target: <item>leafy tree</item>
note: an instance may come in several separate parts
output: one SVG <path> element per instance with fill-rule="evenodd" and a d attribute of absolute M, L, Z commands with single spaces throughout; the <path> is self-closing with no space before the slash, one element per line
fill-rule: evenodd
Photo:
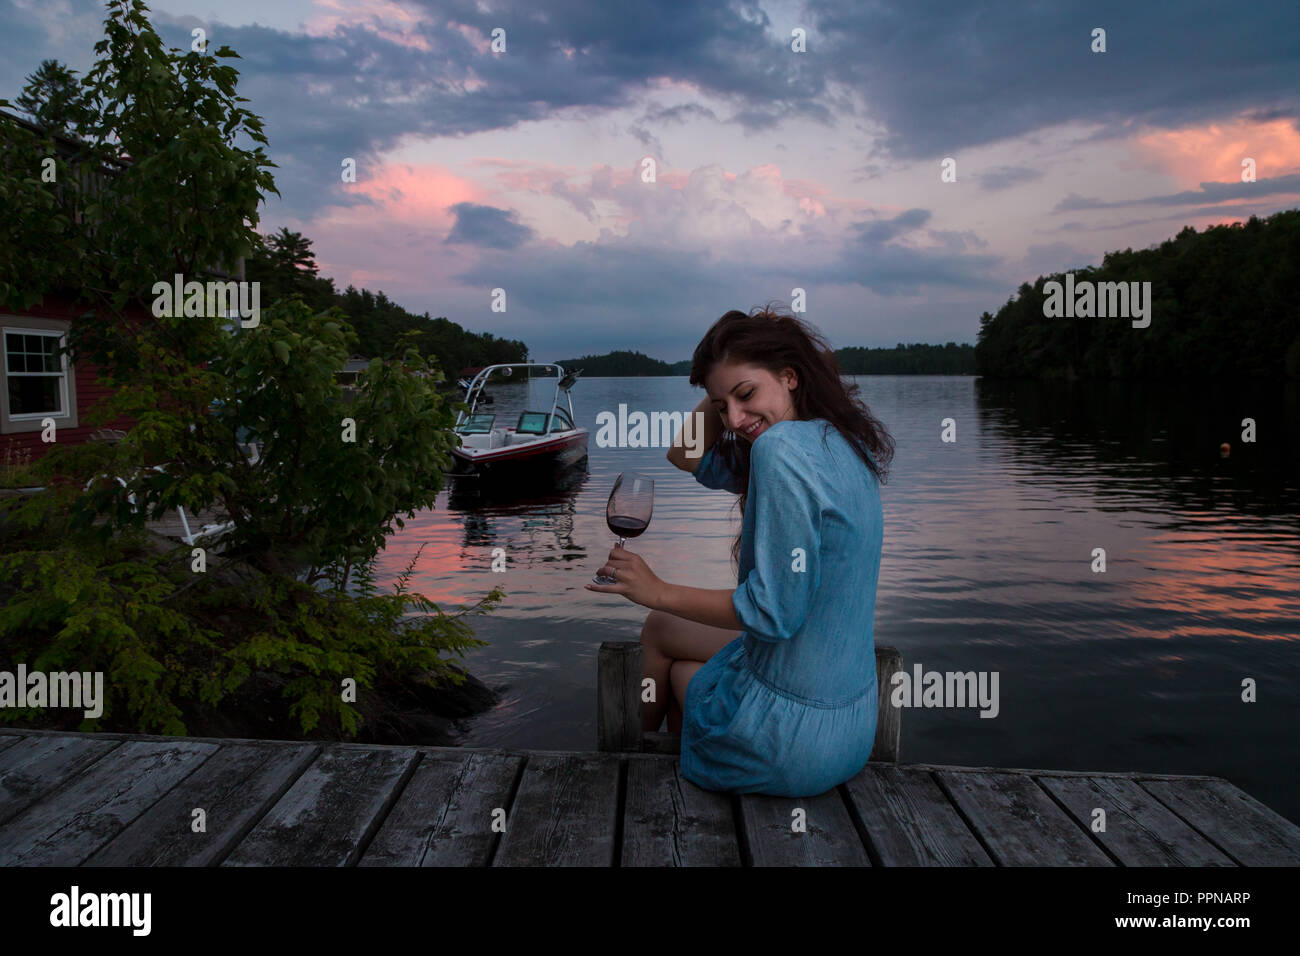
<path fill-rule="evenodd" d="M 0 306 L 26 308 L 54 291 L 75 296 L 86 311 L 69 332 L 71 358 L 97 366 L 113 397 L 97 412 L 101 421 L 125 415 L 137 424 L 113 446 L 55 446 L 37 465 L 52 494 L 0 509 L 0 644 L 39 666 L 68 662 L 108 672 L 113 719 L 172 733 L 236 690 L 271 686 L 288 697 L 304 731 L 354 732 L 363 711 L 339 700 L 339 680 L 350 676 L 364 689 L 383 679 L 425 681 L 447 676 L 440 655 L 474 645 L 463 626 L 419 595 L 355 596 L 348 590 L 354 570 L 370 566 L 399 515 L 432 505 L 449 462 L 451 413 L 432 386 L 438 371 L 399 340 L 393 362 L 372 361 L 360 400 L 349 405 L 332 379 L 357 339 L 339 312 L 318 312 L 300 298 L 285 298 L 259 315 L 256 326 L 229 331 L 230 320 L 208 306 L 182 314 L 155 308 L 155 284 L 227 274 L 259 245 L 257 206 L 274 187 L 260 118 L 241 106 L 235 69 L 219 61 L 238 55 L 224 47 L 211 54 L 164 49 L 139 0 L 111 0 L 95 64 L 81 85 L 80 143 L 70 145 L 12 122 L 0 123 Z M 213 553 L 214 573 L 195 568 L 189 547 L 156 551 L 143 522 L 182 505 L 193 514 L 217 503 L 234 522 L 225 559 Z M 311 282 L 310 246 L 284 231 L 273 245 L 284 264 Z M 259 461 L 251 464 L 236 439 L 243 433 L 263 442 Z M 55 158 L 55 182 L 43 181 L 38 171 Z M 489 609 L 501 596 L 495 589 L 479 605 Z"/>

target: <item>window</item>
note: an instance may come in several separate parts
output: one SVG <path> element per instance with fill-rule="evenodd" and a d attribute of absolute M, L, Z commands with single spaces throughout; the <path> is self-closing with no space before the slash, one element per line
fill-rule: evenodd
<path fill-rule="evenodd" d="M 11 419 L 21 420 L 28 417 L 65 417 L 68 412 L 65 364 L 60 355 L 61 335 L 49 332 L 5 329 L 4 346 L 9 412 Z"/>
<path fill-rule="evenodd" d="M 0 317 L 0 432 L 7 433 L 41 430 L 43 419 L 54 419 L 60 429 L 77 426 L 76 392 L 73 370 L 60 350 L 66 340 L 68 322 L 32 316 Z"/>

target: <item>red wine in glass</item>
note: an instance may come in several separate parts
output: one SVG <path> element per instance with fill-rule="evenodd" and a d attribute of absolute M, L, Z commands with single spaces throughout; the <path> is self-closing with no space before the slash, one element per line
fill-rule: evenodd
<path fill-rule="evenodd" d="M 607 518 L 608 526 L 613 533 L 620 536 L 623 540 L 639 536 L 648 526 L 648 521 L 632 516 L 612 516 Z"/>
<path fill-rule="evenodd" d="M 607 505 L 607 524 L 612 532 L 620 537 L 616 547 L 623 547 L 627 539 L 639 536 L 647 529 L 653 510 L 653 480 L 643 474 L 623 473 L 616 480 Z M 597 573 L 592 579 L 594 583 L 606 585 L 617 583 L 617 579 Z"/>

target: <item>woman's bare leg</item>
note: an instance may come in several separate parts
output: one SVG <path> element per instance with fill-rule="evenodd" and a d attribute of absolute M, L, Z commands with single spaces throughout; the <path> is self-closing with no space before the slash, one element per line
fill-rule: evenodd
<path fill-rule="evenodd" d="M 738 636 L 738 632 L 693 622 L 655 609 L 647 616 L 641 634 L 643 650 L 643 674 L 654 681 L 655 701 L 643 704 L 643 730 L 653 732 L 658 730 L 670 705 L 675 704 L 678 712 L 675 716 L 677 728 L 673 729 L 674 714 L 670 713 L 670 732 L 680 732 L 681 709 L 684 705 L 684 682 L 682 696 L 677 698 L 671 676 L 674 661 L 691 661 L 702 664 Z"/>
<path fill-rule="evenodd" d="M 704 664 L 700 662 L 684 660 L 677 660 L 670 666 L 670 683 L 672 688 L 674 706 L 679 700 L 684 702 L 689 681 Z M 679 707 L 673 706 L 677 713 L 676 724 L 674 728 L 673 712 L 670 710 L 668 729 L 670 733 L 680 733 L 683 716 L 683 712 Z"/>
<path fill-rule="evenodd" d="M 671 699 L 670 668 L 673 660 L 659 649 L 664 641 L 663 632 L 668 626 L 661 618 L 670 616 L 663 612 L 651 611 L 643 625 L 641 636 L 643 651 L 643 677 L 653 681 L 653 701 L 643 702 L 643 732 L 658 732 Z"/>

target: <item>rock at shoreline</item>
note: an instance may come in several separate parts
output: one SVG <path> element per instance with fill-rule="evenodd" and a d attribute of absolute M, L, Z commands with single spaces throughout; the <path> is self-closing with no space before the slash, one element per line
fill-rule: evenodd
<path fill-rule="evenodd" d="M 446 681 L 435 687 L 413 684 L 405 686 L 403 693 L 379 714 L 369 715 L 357 737 L 357 742 L 435 746 L 457 746 L 460 734 L 459 722 L 489 710 L 500 702 L 500 694 L 460 667 L 449 665 L 451 669 L 465 678 L 459 685 Z"/>

